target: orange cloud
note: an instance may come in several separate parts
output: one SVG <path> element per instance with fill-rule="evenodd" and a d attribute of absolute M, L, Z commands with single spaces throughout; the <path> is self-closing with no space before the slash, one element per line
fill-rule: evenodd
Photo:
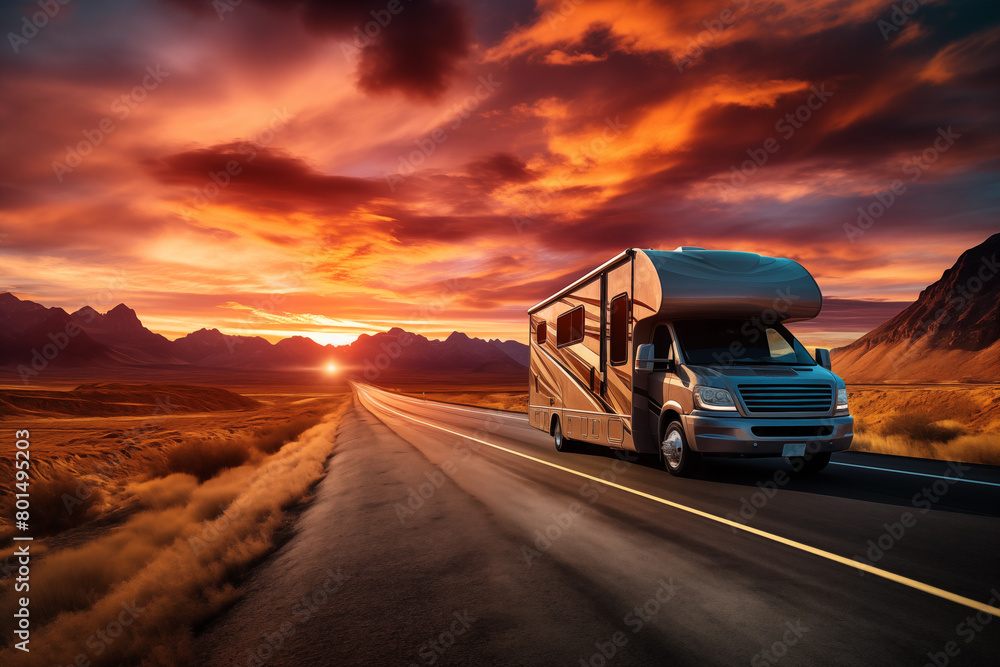
<path fill-rule="evenodd" d="M 106 21 L 99 10 L 75 13 L 16 58 L 0 53 L 0 80 L 8 100 L 0 109 L 0 140 L 7 149 L 0 171 L 0 289 L 66 307 L 132 305 L 153 328 L 174 337 L 203 326 L 276 337 L 298 332 L 330 341 L 397 324 L 434 336 L 453 331 L 523 337 L 524 308 L 627 246 L 672 248 L 684 244 L 793 256 L 813 270 L 825 292 L 874 317 L 859 300 L 908 300 L 995 226 L 998 129 L 992 96 L 999 29 L 989 13 L 928 1 L 888 43 L 875 23 L 890 9 L 875 0 L 819 2 L 545 0 L 533 8 L 439 0 L 389 23 L 370 46 L 352 47 L 356 28 L 370 21 L 368 4 L 246 2 L 225 22 L 193 0 L 136 5 Z M 903 172 L 901 168 L 950 125 L 961 136 L 852 244 L 842 227 Z M 118 99 L 135 87 L 148 63 L 171 73 L 59 182 L 50 165 L 81 145 Z M 779 121 L 808 103 L 813 85 L 836 92 L 789 135 L 775 130 Z M 737 168 L 774 136 L 780 144 L 741 186 L 725 190 Z"/>

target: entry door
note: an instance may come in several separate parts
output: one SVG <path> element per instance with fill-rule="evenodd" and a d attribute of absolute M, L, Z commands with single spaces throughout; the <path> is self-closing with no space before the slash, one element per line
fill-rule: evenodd
<path fill-rule="evenodd" d="M 601 279 L 601 294 L 600 301 L 601 305 L 600 328 L 601 333 L 599 370 L 601 379 L 600 384 L 600 396 L 606 400 L 608 396 L 607 387 L 607 359 L 608 315 L 607 280 L 607 274 L 602 272 Z"/>
<path fill-rule="evenodd" d="M 606 281 L 606 301 L 605 316 L 606 322 L 603 351 L 606 367 L 605 379 L 606 391 L 604 395 L 617 414 L 631 416 L 633 339 L 632 341 L 631 266 L 628 262 L 608 270 Z"/>

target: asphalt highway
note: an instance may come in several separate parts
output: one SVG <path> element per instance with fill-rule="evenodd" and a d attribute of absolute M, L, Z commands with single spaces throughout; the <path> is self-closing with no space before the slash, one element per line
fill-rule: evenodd
<path fill-rule="evenodd" d="M 297 524 L 294 537 L 250 575 L 241 600 L 196 640 L 205 662 L 218 665 L 752 665 L 995 665 L 1000 647 L 1000 517 L 1000 471 L 995 468 L 851 453 L 836 454 L 830 466 L 816 478 L 796 478 L 783 460 L 707 460 L 696 478 L 674 479 L 652 460 L 631 460 L 594 445 L 558 454 L 549 436 L 529 426 L 524 415 L 416 399 L 358 385 L 352 409 L 341 424 L 327 474 Z"/>

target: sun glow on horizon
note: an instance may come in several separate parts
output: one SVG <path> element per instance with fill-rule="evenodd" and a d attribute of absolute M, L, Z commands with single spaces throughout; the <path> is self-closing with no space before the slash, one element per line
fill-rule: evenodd
<path fill-rule="evenodd" d="M 378 328 L 368 332 L 360 332 L 356 331 L 348 332 L 307 332 L 309 331 L 296 332 L 288 335 L 300 335 L 311 339 L 321 345 L 325 345 L 340 346 L 349 345 L 356 341 L 362 333 L 368 333 L 369 335 L 379 332 Z"/>

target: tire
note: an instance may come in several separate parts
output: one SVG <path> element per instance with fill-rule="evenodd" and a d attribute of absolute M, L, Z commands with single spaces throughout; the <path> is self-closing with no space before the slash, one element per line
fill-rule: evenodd
<path fill-rule="evenodd" d="M 661 440 L 660 451 L 661 458 L 667 471 L 674 476 L 681 477 L 690 476 L 698 466 L 701 458 L 699 453 L 691 449 L 688 445 L 681 424 L 675 421 L 667 425 Z"/>
<path fill-rule="evenodd" d="M 553 431 L 554 442 L 556 451 L 563 453 L 573 451 L 573 441 L 566 437 L 562 433 L 560 421 L 556 419 Z"/>
<path fill-rule="evenodd" d="M 799 475 L 806 476 L 816 475 L 824 469 L 830 461 L 831 456 L 831 452 L 819 452 L 806 457 L 789 457 L 789 462 Z"/>

